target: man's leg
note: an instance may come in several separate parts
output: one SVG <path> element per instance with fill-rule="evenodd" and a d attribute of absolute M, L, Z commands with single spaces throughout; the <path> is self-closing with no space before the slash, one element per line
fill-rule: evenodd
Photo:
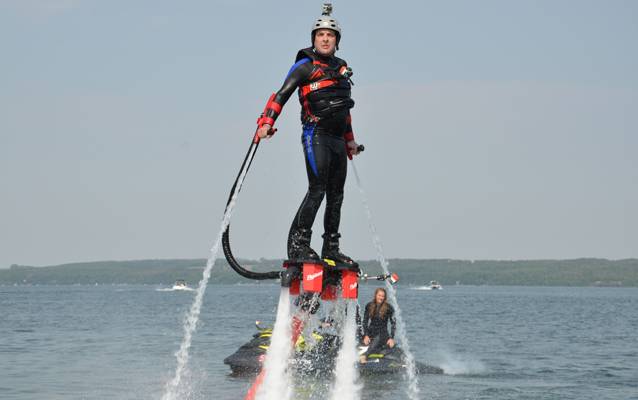
<path fill-rule="evenodd" d="M 324 218 L 324 229 L 322 253 L 322 258 L 329 258 L 342 263 L 353 263 L 352 259 L 344 254 L 340 251 L 339 242 L 340 235 L 339 232 L 340 218 L 344 195 L 344 189 L 347 172 L 347 155 L 344 142 L 337 138 L 333 138 L 331 149 L 333 152 L 332 163 L 330 167 L 330 173 L 328 177 L 326 191 L 327 200 Z"/>
<path fill-rule="evenodd" d="M 315 135 L 313 128 L 305 128 L 302 138 L 305 156 L 305 162 L 309 186 L 306 194 L 292 222 L 288 238 L 288 258 L 293 259 L 319 259 L 318 255 L 310 246 L 313 225 L 317 212 L 326 193 L 327 179 L 327 173 L 329 169 L 331 155 L 326 145 L 322 135 Z"/>

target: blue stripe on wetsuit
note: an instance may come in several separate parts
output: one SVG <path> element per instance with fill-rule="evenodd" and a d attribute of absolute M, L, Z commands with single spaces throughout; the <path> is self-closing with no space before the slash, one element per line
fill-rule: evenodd
<path fill-rule="evenodd" d="M 303 143 L 306 155 L 311 168 L 314 174 L 318 177 L 318 170 L 314 154 L 313 145 L 313 140 L 314 134 L 315 124 L 303 124 Z M 290 69 L 288 73 L 286 79 L 301 65 L 311 61 L 311 59 L 306 57 L 300 60 L 293 65 Z"/>
<path fill-rule="evenodd" d="M 311 60 L 312 59 L 305 57 L 307 58 L 304 58 L 295 63 L 290 69 L 286 77 L 287 78 L 289 77 L 291 73 L 301 65 L 307 62 L 310 62 Z"/>
<path fill-rule="evenodd" d="M 307 158 L 311 168 L 315 175 L 318 177 L 318 170 L 313 149 L 313 140 L 314 134 L 315 124 L 304 124 L 303 129 L 303 142 Z"/>

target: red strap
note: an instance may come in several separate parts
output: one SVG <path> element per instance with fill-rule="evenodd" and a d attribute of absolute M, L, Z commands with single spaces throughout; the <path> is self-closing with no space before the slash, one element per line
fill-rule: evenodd
<path fill-rule="evenodd" d="M 337 81 L 333 79 L 329 79 L 331 80 L 325 80 L 311 83 L 300 88 L 302 96 L 303 97 L 307 96 L 310 92 L 311 92 L 337 84 Z"/>
<path fill-rule="evenodd" d="M 273 100 L 267 103 L 266 108 L 275 111 L 275 113 L 280 114 L 282 109 L 282 106 Z"/>
<path fill-rule="evenodd" d="M 354 135 L 352 131 L 345 133 L 344 136 L 343 135 L 345 141 L 348 142 L 354 140 Z"/>
<path fill-rule="evenodd" d="M 312 73 L 309 79 L 312 80 L 316 79 L 323 75 L 325 75 L 323 71 L 324 70 L 318 69 Z"/>
<path fill-rule="evenodd" d="M 260 127 L 266 124 L 273 126 L 275 122 L 275 121 L 273 118 L 269 117 L 265 117 L 261 116 L 263 117 L 258 118 L 257 123 L 259 126 Z"/>
<path fill-rule="evenodd" d="M 273 126 L 278 115 L 280 114 L 282 107 L 281 105 L 274 101 L 275 93 L 272 93 L 265 107 L 263 112 L 257 120 L 257 125 L 260 127 L 266 124 Z M 266 115 L 270 109 L 275 113 L 274 117 L 267 117 Z"/>

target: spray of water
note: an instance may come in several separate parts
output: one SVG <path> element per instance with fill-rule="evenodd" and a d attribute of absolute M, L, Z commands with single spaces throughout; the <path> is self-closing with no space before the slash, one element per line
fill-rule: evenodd
<path fill-rule="evenodd" d="M 248 170 L 246 167 L 240 173 L 235 190 L 226 208 L 217 238 L 210 251 L 209 256 L 196 292 L 194 300 L 184 320 L 183 325 L 184 335 L 178 351 L 175 354 L 177 361 L 177 365 L 174 377 L 166 384 L 165 391 L 161 400 L 175 400 L 184 396 L 184 391 L 189 398 L 188 390 L 180 389 L 180 386 L 183 382 L 187 369 L 189 358 L 189 352 L 191 345 L 193 333 L 196 329 L 206 288 L 219 250 L 223 234 L 229 224 L 233 209 L 236 203 L 237 197 Z"/>
<path fill-rule="evenodd" d="M 444 345 L 443 346 L 439 345 L 438 351 L 432 355 L 433 359 L 437 360 L 439 365 L 447 375 L 478 375 L 487 373 L 488 369 L 482 362 L 471 355 L 467 354 L 459 354 L 454 352 Z"/>
<path fill-rule="evenodd" d="M 395 288 L 386 279 L 386 287 L 390 304 L 395 308 L 395 317 L 397 321 L 397 335 L 406 356 L 408 386 L 406 392 L 408 396 L 411 400 L 415 400 L 419 399 L 419 395 L 418 378 L 416 372 L 416 367 L 413 354 L 410 349 L 405 326 L 397 299 Z M 352 161 L 353 170 L 355 175 L 357 186 L 361 195 L 362 202 L 367 216 L 372 235 L 374 245 L 377 252 L 377 257 L 385 274 L 389 274 L 389 263 L 385 257 L 380 238 L 374 225 L 371 210 L 367 200 L 367 197 L 363 189 L 356 165 Z"/>
<path fill-rule="evenodd" d="M 291 381 L 288 369 L 288 361 L 291 355 L 291 313 L 289 289 L 282 286 L 276 319 L 271 338 L 264 365 L 265 374 L 263 382 L 257 392 L 256 400 L 289 400 L 292 396 L 292 390 Z"/>
<path fill-rule="evenodd" d="M 334 373 L 335 377 L 335 381 L 330 398 L 332 400 L 359 400 L 361 397 L 361 386 L 358 381 L 358 372 L 356 367 L 358 359 L 356 336 L 356 322 L 355 318 L 356 308 L 356 304 L 351 304 L 353 301 L 348 301 L 345 305 L 345 320 L 342 324 L 342 344 L 336 362 Z"/>

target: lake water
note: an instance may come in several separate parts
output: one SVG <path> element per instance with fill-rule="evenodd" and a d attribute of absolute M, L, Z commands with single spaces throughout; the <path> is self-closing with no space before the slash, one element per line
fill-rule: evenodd
<path fill-rule="evenodd" d="M 422 399 L 638 399 L 638 288 L 567 288 L 464 286 L 446 287 L 440 291 L 420 291 L 399 285 L 398 292 L 411 347 L 417 359 L 444 368 L 446 375 L 420 375 L 419 385 Z M 0 286 L 0 400 L 47 399 L 159 399 L 164 391 L 164 385 L 174 374 L 176 363 L 174 356 L 182 339 L 182 320 L 193 299 L 194 292 L 161 291 L 159 286 Z M 277 285 L 212 285 L 208 287 L 198 329 L 194 337 L 187 385 L 192 399 L 242 399 L 251 383 L 249 378 L 232 377 L 222 361 L 252 336 L 255 319 L 273 323 L 279 292 Z M 362 399 L 406 399 L 405 383 L 399 379 L 365 378 Z M 308 387 L 299 389 L 297 398 L 316 398 L 311 393 L 318 385 L 308 383 Z M 368 302 L 375 286 L 363 284 L 360 302 Z"/>

